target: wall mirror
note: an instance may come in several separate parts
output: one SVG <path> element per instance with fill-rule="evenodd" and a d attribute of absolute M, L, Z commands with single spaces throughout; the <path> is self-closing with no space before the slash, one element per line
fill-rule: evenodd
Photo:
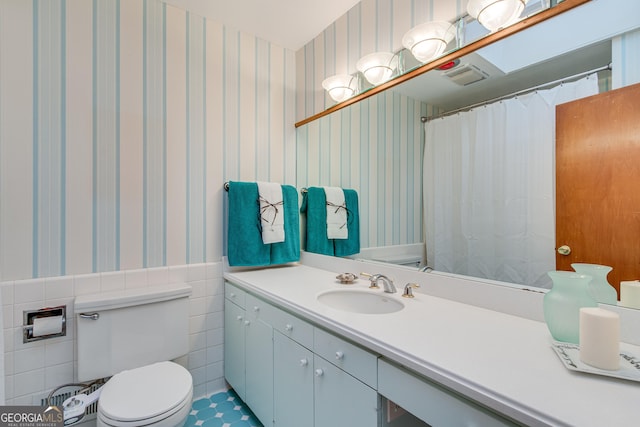
<path fill-rule="evenodd" d="M 499 40 L 491 40 L 487 46 L 471 49 L 462 48 L 444 57 L 433 66 L 428 64 L 426 72 L 418 69 L 406 74 L 401 82 L 381 86 L 377 92 L 366 96 L 405 96 L 439 108 L 412 111 L 412 119 L 417 122 L 413 130 L 424 132 L 420 117 L 464 108 L 529 88 L 606 67 L 612 62 L 612 42 L 620 35 L 640 28 L 640 15 L 629 11 L 623 0 L 615 0 L 607 5 L 600 1 L 574 2 L 568 0 L 553 7 L 566 7 L 578 2 L 580 6 L 530 27 L 504 36 Z M 416 216 L 404 208 L 406 203 L 420 203 L 412 196 L 420 193 L 420 184 L 401 174 L 388 174 L 383 178 L 369 174 L 370 179 L 359 182 L 352 176 L 356 173 L 352 170 L 342 175 L 339 183 L 345 187 L 366 186 L 360 190 L 374 194 L 375 185 L 389 187 L 393 196 L 386 200 L 377 199 L 373 205 L 377 212 L 371 219 L 370 229 L 389 235 L 398 216 Z M 342 152 L 346 154 L 345 142 L 360 138 L 364 141 L 371 137 L 372 130 L 366 128 L 367 122 L 359 119 L 356 125 L 347 112 L 356 108 L 358 117 L 364 117 L 358 104 L 365 99 L 356 98 L 328 113 L 337 127 L 322 122 L 322 117 L 317 117 L 305 123 L 298 123 L 298 141 L 304 140 L 312 127 L 320 127 L 321 138 L 342 138 Z M 298 151 L 298 186 L 339 184 L 328 174 L 309 173 L 317 159 L 317 155 L 304 144 Z M 478 83 L 466 85 L 453 84 L 450 78 L 434 68 L 451 60 L 458 60 L 462 64 L 476 67 L 490 77 Z M 423 241 L 401 238 L 364 242 L 362 254 L 380 261 L 386 256 L 378 257 L 376 250 L 383 246 L 412 247 L 419 252 Z M 361 161 L 360 165 L 377 162 L 379 173 L 384 174 L 384 161 L 372 159 L 372 151 L 367 151 L 367 160 Z M 512 61 L 512 70 L 503 73 L 504 64 L 496 65 L 506 57 Z M 422 168 L 421 159 L 411 165 L 401 164 L 402 168 Z M 611 83 L 605 71 L 600 71 L 603 86 Z M 588 20 L 598 16 L 603 18 L 597 26 Z M 352 158 L 363 153 L 361 148 L 349 154 Z M 321 162 L 329 163 L 333 157 L 321 158 Z M 399 260 L 412 258 L 399 254 Z M 392 125 L 384 124 L 385 132 Z M 398 209 L 403 211 L 401 215 L 395 215 Z M 380 158 L 386 153 L 378 153 Z M 423 233 L 421 228 L 416 234 Z"/>

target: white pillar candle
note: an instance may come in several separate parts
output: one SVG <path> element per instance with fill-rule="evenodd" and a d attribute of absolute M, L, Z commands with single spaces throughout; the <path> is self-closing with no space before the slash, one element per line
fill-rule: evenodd
<path fill-rule="evenodd" d="M 585 363 L 594 367 L 607 370 L 615 370 L 619 369 L 620 363 L 619 340 L 620 334 L 620 319 L 617 313 L 596 307 L 586 307 L 580 309 L 579 341 L 580 347 L 580 360 Z"/>
<path fill-rule="evenodd" d="M 633 308 L 640 308 L 640 281 L 620 281 L 620 300 L 619 305 L 621 306 Z"/>

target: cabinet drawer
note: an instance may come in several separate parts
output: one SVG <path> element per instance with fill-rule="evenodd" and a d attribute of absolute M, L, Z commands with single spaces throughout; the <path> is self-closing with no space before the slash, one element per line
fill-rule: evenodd
<path fill-rule="evenodd" d="M 225 298 L 233 302 L 242 308 L 245 308 L 245 302 L 246 292 L 234 285 L 229 282 L 225 282 Z"/>
<path fill-rule="evenodd" d="M 391 364 L 383 360 L 379 360 L 378 385 L 378 392 L 382 395 L 391 400 L 425 422 L 435 427 L 446 426 L 475 426 L 479 427 L 514 426 L 518 425 L 483 407 L 452 392 L 437 384 L 408 371 Z"/>
<path fill-rule="evenodd" d="M 274 312 L 279 310 L 266 302 L 246 292 L 245 297 L 245 303 L 246 317 L 251 320 L 260 320 L 270 325 L 273 325 L 275 318 Z"/>
<path fill-rule="evenodd" d="M 377 356 L 362 348 L 345 340 L 316 327 L 314 334 L 314 352 L 336 366 L 347 372 L 366 384 L 375 389 L 377 388 Z"/>
<path fill-rule="evenodd" d="M 272 326 L 286 336 L 307 348 L 312 349 L 313 343 L 313 326 L 305 321 L 287 312 L 277 308 L 274 308 L 273 313 L 273 319 Z"/>

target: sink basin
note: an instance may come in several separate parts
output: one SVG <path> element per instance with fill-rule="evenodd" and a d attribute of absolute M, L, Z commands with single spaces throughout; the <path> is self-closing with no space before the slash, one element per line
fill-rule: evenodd
<path fill-rule="evenodd" d="M 321 303 L 335 309 L 354 313 L 367 314 L 384 314 L 396 312 L 404 308 L 404 304 L 384 294 L 376 293 L 366 290 L 361 291 L 355 290 L 332 290 L 318 294 L 317 300 Z"/>

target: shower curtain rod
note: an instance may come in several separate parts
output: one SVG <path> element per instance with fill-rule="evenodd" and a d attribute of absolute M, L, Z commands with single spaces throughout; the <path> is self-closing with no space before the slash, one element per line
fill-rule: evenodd
<path fill-rule="evenodd" d="M 544 88 L 577 80 L 578 79 L 605 70 L 611 70 L 611 62 L 608 65 L 570 76 L 550 82 L 545 83 L 505 95 L 492 99 L 454 110 L 430 117 L 421 117 L 422 124 L 428 122 L 426 121 L 442 118 L 462 112 L 468 111 L 475 108 L 512 98 L 539 90 Z"/>

